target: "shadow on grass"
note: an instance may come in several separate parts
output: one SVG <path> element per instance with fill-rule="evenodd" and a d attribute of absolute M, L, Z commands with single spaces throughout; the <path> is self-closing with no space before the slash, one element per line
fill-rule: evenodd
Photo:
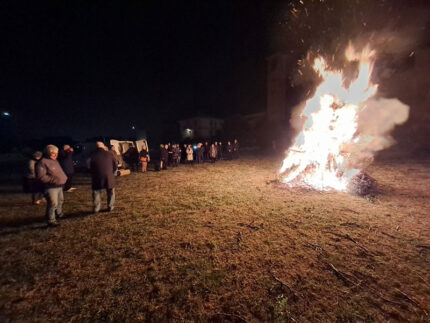
<path fill-rule="evenodd" d="M 21 219 L 16 221 L 12 221 L 4 225 L 0 226 L 0 236 L 4 236 L 24 232 L 39 230 L 50 230 L 55 228 L 48 227 L 45 217 L 41 215 L 41 217 L 29 219 Z M 59 223 L 73 221 L 87 217 L 95 214 L 94 212 L 86 211 L 84 212 L 77 212 L 65 215 L 64 218 L 59 219 Z"/>

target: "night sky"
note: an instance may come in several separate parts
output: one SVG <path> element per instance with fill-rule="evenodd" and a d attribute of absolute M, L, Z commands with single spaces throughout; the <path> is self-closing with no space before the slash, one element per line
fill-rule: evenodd
<path fill-rule="evenodd" d="M 156 137 L 167 128 L 173 127 L 179 118 L 197 115 L 225 116 L 236 113 L 251 113 L 265 109 L 266 92 L 265 69 L 268 46 L 268 27 L 274 18 L 272 5 L 254 1 L 14 1 L 1 1 L 2 47 L 1 60 L 0 110 L 11 112 L 14 133 L 20 138 L 66 135 L 78 139 L 100 135 L 115 135 L 126 132 L 133 125 Z"/>
<path fill-rule="evenodd" d="M 150 142 L 177 138 L 177 120 L 198 115 L 220 117 L 264 111 L 266 107 L 266 58 L 278 50 L 288 55 L 291 93 L 310 93 L 316 83 L 306 79 L 305 71 L 308 54 L 342 58 L 349 39 L 362 45 L 368 42 L 378 51 L 375 76 L 381 81 L 381 87 L 389 96 L 401 98 L 412 107 L 410 120 L 426 120 L 422 115 L 428 115 L 427 99 L 416 100 L 427 86 L 428 68 L 426 51 L 430 46 L 430 0 L 283 0 L 261 1 L 246 0 L 128 1 L 26 1 L 11 0 L 0 2 L 1 45 L 0 56 L 0 112 L 9 111 L 11 118 L 1 117 L 1 133 L 11 134 L 18 139 L 42 138 L 48 136 L 67 136 L 78 140 L 98 136 L 125 136 L 133 134 L 132 126 L 147 132 Z"/>

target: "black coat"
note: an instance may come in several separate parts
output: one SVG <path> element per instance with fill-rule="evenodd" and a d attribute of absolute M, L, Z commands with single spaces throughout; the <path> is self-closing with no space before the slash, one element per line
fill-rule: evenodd
<path fill-rule="evenodd" d="M 117 168 L 117 163 L 114 159 L 112 154 L 99 147 L 91 157 L 90 166 L 90 171 L 92 178 L 92 190 L 111 189 L 115 187 L 115 180 L 114 173 Z"/>
<path fill-rule="evenodd" d="M 71 151 L 61 151 L 59 158 L 60 164 L 65 174 L 68 175 L 74 174 L 73 154 L 73 152 Z"/>

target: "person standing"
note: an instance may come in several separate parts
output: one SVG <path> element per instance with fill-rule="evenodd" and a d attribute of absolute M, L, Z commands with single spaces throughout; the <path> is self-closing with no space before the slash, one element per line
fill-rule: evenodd
<path fill-rule="evenodd" d="M 226 150 L 227 156 L 226 160 L 232 160 L 233 152 L 233 148 L 230 141 L 228 141 L 227 144 Z"/>
<path fill-rule="evenodd" d="M 139 152 L 138 152 L 136 147 L 132 146 L 127 150 L 127 151 L 125 155 L 126 162 L 128 163 L 131 170 L 134 171 L 138 171 L 139 157 Z"/>
<path fill-rule="evenodd" d="M 117 163 L 110 152 L 106 148 L 102 142 L 96 142 L 97 148 L 92 155 L 90 161 L 90 171 L 92 180 L 93 200 L 95 213 L 99 212 L 101 207 L 101 194 L 102 190 L 106 190 L 107 196 L 108 211 L 112 211 L 114 209 L 115 197 L 115 179 L 114 174 L 117 168 Z"/>
<path fill-rule="evenodd" d="M 217 150 L 214 144 L 212 144 L 209 149 L 209 155 L 210 161 L 211 163 L 215 163 L 217 154 Z"/>
<path fill-rule="evenodd" d="M 223 148 L 221 140 L 218 144 L 218 159 L 221 160 L 223 159 Z"/>
<path fill-rule="evenodd" d="M 159 169 L 167 170 L 167 166 L 169 161 L 169 150 L 168 152 L 169 146 L 167 144 L 162 147 L 161 150 L 161 166 L 163 166 Z"/>
<path fill-rule="evenodd" d="M 218 151 L 218 142 L 216 141 L 214 142 L 216 154 L 216 160 L 220 159 L 219 158 Z"/>
<path fill-rule="evenodd" d="M 141 165 L 141 170 L 143 173 L 147 171 L 147 163 L 148 165 L 149 156 L 148 152 L 145 147 L 143 147 L 139 154 Z"/>
<path fill-rule="evenodd" d="M 37 178 L 43 186 L 43 191 L 47 202 L 46 215 L 48 226 L 57 226 L 59 225 L 56 219 L 56 215 L 60 218 L 64 216 L 62 208 L 64 199 L 63 192 L 63 187 L 67 180 L 67 177 L 57 159 L 58 155 L 58 148 L 52 144 L 45 147 L 45 154 L 46 156 L 39 161 L 36 166 L 36 176 Z"/>
<path fill-rule="evenodd" d="M 239 144 L 237 139 L 234 139 L 233 148 L 233 157 L 234 159 L 238 159 L 239 157 Z"/>
<path fill-rule="evenodd" d="M 187 163 L 187 144 L 183 144 L 183 146 L 181 150 L 181 159 L 182 163 Z"/>
<path fill-rule="evenodd" d="M 192 164 L 193 162 L 193 147 L 192 149 L 191 145 L 187 145 L 189 146 L 186 149 L 187 162 L 188 164 Z"/>
<path fill-rule="evenodd" d="M 209 154 L 210 147 L 208 143 L 209 142 L 205 142 L 204 147 L 204 152 L 203 159 L 204 157 L 204 162 L 209 162 L 210 159 Z"/>
<path fill-rule="evenodd" d="M 202 143 L 198 143 L 197 148 L 197 163 L 203 163 L 204 159 L 204 148 Z"/>
<path fill-rule="evenodd" d="M 64 186 L 63 190 L 66 192 L 71 192 L 75 190 L 76 190 L 76 188 L 72 186 L 72 182 L 73 176 L 75 172 L 74 169 L 73 154 L 74 152 L 73 148 L 69 145 L 64 145 L 62 150 L 60 152 L 59 157 L 59 161 L 62 168 L 67 177 L 67 181 Z"/>
<path fill-rule="evenodd" d="M 43 197 L 42 188 L 39 181 L 36 178 L 36 165 L 42 157 L 44 153 L 37 151 L 31 156 L 33 157 L 29 160 L 27 173 L 24 179 L 24 193 L 32 193 L 32 203 L 38 205 L 43 201 Z"/>
<path fill-rule="evenodd" d="M 173 167 L 177 167 L 178 165 L 178 151 L 176 143 L 175 145 L 174 143 L 171 149 L 172 154 L 171 157 L 171 164 Z"/>

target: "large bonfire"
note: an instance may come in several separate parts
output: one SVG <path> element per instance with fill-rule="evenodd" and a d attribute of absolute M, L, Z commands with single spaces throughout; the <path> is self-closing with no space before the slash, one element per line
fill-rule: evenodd
<path fill-rule="evenodd" d="M 383 149 L 392 144 L 392 139 L 389 134 L 395 124 L 403 123 L 408 117 L 409 108 L 395 99 L 372 99 L 377 92 L 378 85 L 371 83 L 372 70 L 375 54 L 368 46 L 359 53 L 350 45 L 345 52 L 346 60 L 350 62 L 356 62 L 358 66 L 356 77 L 348 82 L 342 71 L 329 70 L 326 61 L 320 57 L 314 60 L 314 68 L 323 81 L 317 88 L 313 97 L 308 100 L 301 114 L 303 125 L 293 144 L 288 150 L 280 171 L 282 181 L 290 186 L 305 186 L 320 190 L 328 190 L 347 191 L 352 179 L 357 178 L 363 178 L 363 168 L 372 161 L 374 152 Z"/>

